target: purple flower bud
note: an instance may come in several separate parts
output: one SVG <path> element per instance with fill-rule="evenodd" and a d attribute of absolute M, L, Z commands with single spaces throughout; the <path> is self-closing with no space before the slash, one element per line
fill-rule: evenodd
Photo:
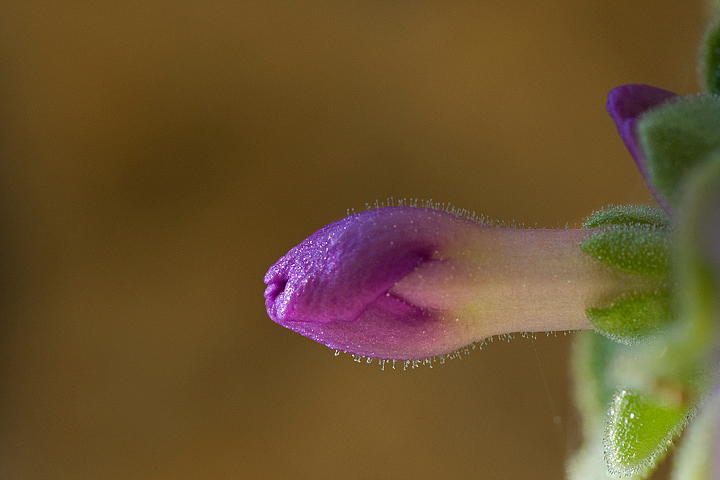
<path fill-rule="evenodd" d="M 635 161 L 649 188 L 660 205 L 668 214 L 672 215 L 672 209 L 667 200 L 655 187 L 650 179 L 647 160 L 640 145 L 636 128 L 637 122 L 643 113 L 661 105 L 671 99 L 677 97 L 675 93 L 652 86 L 641 84 L 630 84 L 614 88 L 609 94 L 607 109 L 617 126 L 620 135 Z"/>
<path fill-rule="evenodd" d="M 608 268 L 582 253 L 579 245 L 593 230 L 532 230 L 494 227 L 440 210 L 411 207 L 386 207 L 348 216 L 317 231 L 273 265 L 265 276 L 267 313 L 275 322 L 335 349 L 373 358 L 402 360 L 419 359 L 448 353 L 493 335 L 515 332 L 585 329 L 592 327 L 584 315 L 587 307 L 617 295 L 628 288 L 628 276 Z"/>

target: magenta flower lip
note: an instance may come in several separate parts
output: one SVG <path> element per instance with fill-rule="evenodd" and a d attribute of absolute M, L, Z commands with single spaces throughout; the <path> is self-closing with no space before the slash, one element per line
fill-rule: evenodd
<path fill-rule="evenodd" d="M 485 228 L 470 220 L 429 208 L 387 207 L 349 216 L 319 230 L 291 250 L 270 269 L 265 277 L 265 295 L 268 314 L 275 322 L 336 349 L 379 358 L 405 359 L 427 356 L 403 351 L 405 347 L 417 349 L 417 342 L 437 343 L 437 336 L 426 334 L 438 324 L 437 312 L 404 301 L 402 297 L 389 291 L 421 263 L 443 261 L 438 254 L 465 228 Z M 451 351 L 463 345 L 445 348 Z"/>
<path fill-rule="evenodd" d="M 318 324 L 325 324 L 336 321 L 351 322 L 357 319 L 364 309 L 422 262 L 427 260 L 447 241 L 437 222 L 440 212 L 430 209 L 415 209 L 397 207 L 388 209 L 377 209 L 346 217 L 319 230 L 291 250 L 268 271 L 264 281 L 268 286 L 265 293 L 266 303 L 271 318 L 279 323 L 306 321 Z"/>
<path fill-rule="evenodd" d="M 412 360 L 446 354 L 488 337 L 503 333 L 582 329 L 592 327 L 584 314 L 587 307 L 634 287 L 636 283 L 582 253 L 579 245 L 593 230 L 537 230 L 495 227 L 440 210 L 412 207 L 385 207 L 352 215 L 320 229 L 290 251 L 269 269 L 265 277 L 266 308 L 271 319 L 283 326 L 337 350 L 379 359 Z"/>

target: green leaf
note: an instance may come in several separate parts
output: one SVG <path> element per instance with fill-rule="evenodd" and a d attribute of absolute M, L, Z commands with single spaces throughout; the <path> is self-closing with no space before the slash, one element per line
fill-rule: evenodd
<path fill-rule="evenodd" d="M 652 226 L 662 228 L 670 228 L 671 222 L 668 216 L 663 210 L 646 206 L 638 205 L 624 205 L 622 206 L 610 206 L 592 214 L 583 225 L 584 228 L 612 227 L 621 226 Z"/>
<path fill-rule="evenodd" d="M 705 161 L 709 153 L 720 147 L 720 97 L 702 94 L 701 96 L 689 96 L 670 101 L 646 113 L 637 123 L 638 137 L 647 161 L 650 180 L 672 205 L 677 206 L 682 196 L 681 186 L 688 173 L 694 168 Z"/>
<path fill-rule="evenodd" d="M 600 231 L 592 235 L 581 243 L 582 251 L 609 266 L 624 272 L 661 278 L 667 277 L 668 271 L 668 260 L 669 234 L 666 230 L 651 228 L 617 228 L 613 229 Z"/>
<path fill-rule="evenodd" d="M 672 281 L 673 325 L 662 335 L 665 345 L 662 356 L 648 365 L 647 375 L 664 384 L 680 384 L 686 391 L 686 395 L 696 401 L 702 398 L 714 382 L 713 373 L 717 371 L 717 354 L 720 341 L 720 326 L 718 322 L 720 309 L 720 150 L 710 155 L 707 161 L 688 176 L 684 185 L 685 195 L 678 211 L 681 218 L 672 247 L 673 273 Z"/>
<path fill-rule="evenodd" d="M 720 338 L 718 319 L 720 308 L 720 152 L 716 150 L 684 180 L 684 197 L 679 211 L 682 221 L 677 231 L 678 236 L 673 248 L 674 274 L 678 283 L 673 295 L 677 298 L 677 326 L 669 332 L 672 336 L 657 370 L 666 378 L 683 382 L 690 395 L 701 399 L 716 383 L 718 342 Z M 691 422 L 686 436 L 676 458 L 673 480 L 690 480 L 712 478 L 711 467 L 716 452 L 712 451 L 713 445 L 717 438 L 718 419 L 720 415 L 720 399 L 716 390 L 710 397 L 701 402 L 699 415 Z"/>
<path fill-rule="evenodd" d="M 710 27 L 707 32 L 703 43 L 704 45 L 701 68 L 703 75 L 703 79 L 708 92 L 714 94 L 720 93 L 720 22 L 716 20 Z"/>
<path fill-rule="evenodd" d="M 640 361 L 646 348 L 620 344 L 594 331 L 588 331 L 578 334 L 573 348 L 571 364 L 573 370 L 575 402 L 581 415 L 584 442 L 580 449 L 573 454 L 568 464 L 568 479 L 573 480 L 589 480 L 617 478 L 609 475 L 603 439 L 607 430 L 608 415 L 608 407 L 615 404 L 615 394 L 619 389 L 619 385 L 632 385 L 639 390 L 652 392 L 656 384 L 644 368 L 649 364 L 653 364 L 659 358 L 654 348 L 648 353 L 649 361 Z M 631 479 L 644 480 L 652 469 L 648 467 L 634 473 L 626 470 L 623 474 Z M 638 367 L 641 371 L 631 371 L 630 367 Z M 616 466 L 613 471 L 618 472 Z"/>
<path fill-rule="evenodd" d="M 610 473 L 624 475 L 649 473 L 664 455 L 674 439 L 687 423 L 692 413 L 692 409 L 685 406 L 681 399 L 669 399 L 658 396 L 649 396 L 622 390 L 615 397 L 609 413 L 606 434 L 604 438 L 606 459 Z"/>
<path fill-rule="evenodd" d="M 618 342 L 628 345 L 640 345 L 651 339 L 663 330 L 671 321 L 671 313 L 669 291 L 658 291 L 616 299 L 611 305 L 603 308 L 589 308 L 586 312 L 588 318 L 597 331 Z"/>

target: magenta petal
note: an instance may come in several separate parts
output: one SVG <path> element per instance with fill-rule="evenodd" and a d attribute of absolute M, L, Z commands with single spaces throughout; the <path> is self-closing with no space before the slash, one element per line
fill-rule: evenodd
<path fill-rule="evenodd" d="M 391 207 L 372 210 L 346 217 L 319 230 L 291 250 L 270 269 L 264 279 L 268 286 L 265 292 L 266 305 L 271 318 L 279 323 L 305 321 L 320 324 L 355 321 L 367 307 L 422 262 L 431 258 L 434 253 L 451 240 L 453 224 L 471 222 L 437 210 L 406 207 Z"/>
<path fill-rule="evenodd" d="M 436 314 L 428 309 L 412 305 L 388 291 L 423 262 L 430 261 L 465 231 L 488 228 L 465 218 L 429 208 L 387 207 L 352 215 L 322 228 L 292 249 L 269 270 L 265 277 L 266 288 L 265 295 L 268 314 L 275 322 L 333 348 L 378 358 L 418 358 L 418 352 L 446 353 L 464 345 L 448 344 L 432 332 L 441 327 Z"/>
<path fill-rule="evenodd" d="M 672 216 L 672 209 L 666 199 L 654 186 L 649 178 L 647 161 L 638 140 L 636 128 L 637 121 L 643 113 L 656 107 L 677 96 L 674 92 L 643 84 L 630 84 L 614 88 L 609 94 L 607 109 L 617 126 L 620 135 L 636 163 L 647 184 L 661 207 Z"/>

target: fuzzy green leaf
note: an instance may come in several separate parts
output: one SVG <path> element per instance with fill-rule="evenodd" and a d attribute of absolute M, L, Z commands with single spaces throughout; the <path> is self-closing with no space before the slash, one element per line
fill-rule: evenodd
<path fill-rule="evenodd" d="M 615 397 L 609 415 L 605 441 L 605 454 L 610 473 L 623 475 L 640 474 L 651 471 L 657 462 L 663 457 L 673 440 L 687 423 L 692 410 L 680 402 L 669 401 L 660 397 L 643 395 L 622 390 Z"/>
<path fill-rule="evenodd" d="M 633 385 L 642 391 L 652 392 L 657 385 L 643 368 L 655 362 L 660 358 L 657 353 L 649 352 L 649 361 L 638 361 L 646 349 L 617 343 L 604 336 L 593 331 L 586 331 L 578 335 L 573 351 L 572 365 L 575 383 L 575 399 L 581 415 L 583 430 L 584 444 L 571 458 L 568 465 L 568 475 L 571 480 L 602 479 L 616 478 L 609 475 L 609 466 L 615 474 L 620 471 L 617 464 L 607 464 L 607 438 L 603 442 L 604 432 L 608 431 L 608 420 L 615 416 L 616 394 L 620 385 Z M 625 467 L 623 475 L 634 480 L 646 479 L 652 468 L 652 463 L 633 472 Z M 644 371 L 635 372 L 627 367 L 636 366 Z M 608 415 L 608 405 L 614 411 Z"/>
<path fill-rule="evenodd" d="M 588 318 L 596 330 L 616 341 L 628 345 L 635 345 L 642 344 L 656 335 L 671 322 L 671 314 L 669 293 L 665 290 L 616 299 L 610 306 L 602 308 L 589 308 L 586 313 Z"/>
<path fill-rule="evenodd" d="M 667 215 L 663 210 L 646 206 L 638 205 L 624 205 L 622 206 L 610 206 L 592 214 L 583 225 L 584 228 L 612 227 L 619 226 L 653 226 L 661 228 L 670 228 L 671 222 Z"/>
<path fill-rule="evenodd" d="M 704 48 L 701 69 L 703 73 L 703 78 L 708 92 L 714 94 L 720 93 L 720 22 L 716 21 L 709 27 L 704 40 Z"/>
<path fill-rule="evenodd" d="M 637 123 L 637 133 L 647 160 L 649 177 L 652 183 L 668 200 L 672 205 L 677 206 L 682 196 L 681 186 L 688 173 L 695 167 L 705 161 L 709 153 L 720 147 L 720 97 L 708 95 L 683 97 L 667 103 L 646 113 Z"/>
<path fill-rule="evenodd" d="M 616 228 L 595 233 L 581 243 L 582 251 L 609 266 L 624 272 L 660 278 L 668 277 L 668 259 L 669 237 L 668 232 L 660 229 L 648 228 Z"/>

